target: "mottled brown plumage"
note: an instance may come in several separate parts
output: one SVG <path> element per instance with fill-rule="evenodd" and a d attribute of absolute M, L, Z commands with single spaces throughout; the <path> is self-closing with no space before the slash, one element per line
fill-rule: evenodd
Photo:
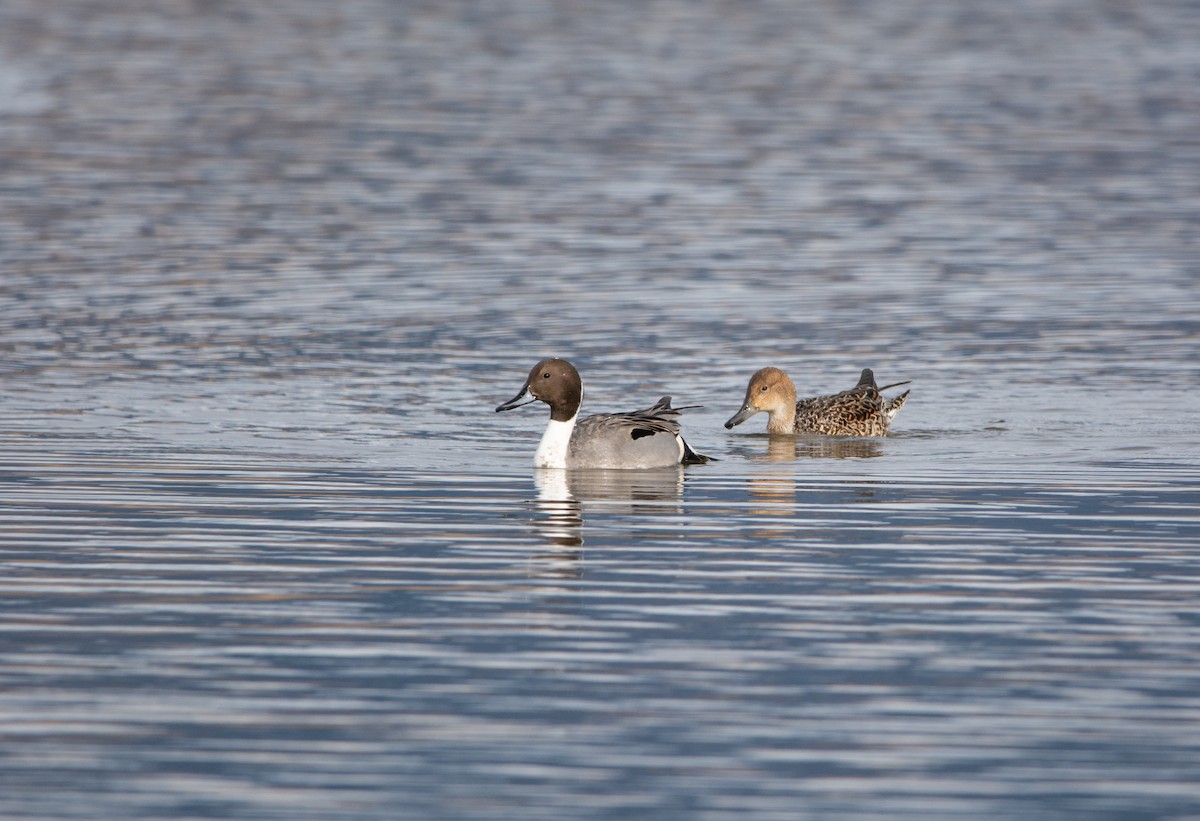
<path fill-rule="evenodd" d="M 809 432 L 840 436 L 887 436 L 891 421 L 907 400 L 908 390 L 889 401 L 880 391 L 908 383 L 901 382 L 879 388 L 870 369 L 863 369 L 858 383 L 854 388 L 836 394 L 797 400 L 794 384 L 782 370 L 772 367 L 759 369 L 751 378 L 742 407 L 724 426 L 731 428 L 758 412 L 765 411 L 769 414 L 768 433 L 798 433 Z"/>

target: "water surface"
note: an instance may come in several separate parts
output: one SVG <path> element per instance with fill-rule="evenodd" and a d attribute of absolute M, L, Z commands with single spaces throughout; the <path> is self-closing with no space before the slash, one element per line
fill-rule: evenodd
<path fill-rule="evenodd" d="M 9 1 L 0 10 L 0 815 L 9 818 L 1190 818 L 1200 815 L 1200 437 L 1198 285 L 1200 16 L 1192 5 L 1018 2 L 990 9 L 931 3 L 290 3 L 278 6 Z M 667 392 L 685 405 L 688 442 L 720 461 L 680 470 L 566 474 L 529 467 L 546 415 L 540 405 L 495 415 L 537 359 L 553 353 L 579 365 L 593 411 L 645 407 Z M 766 437 L 761 416 L 726 432 L 750 373 L 768 363 L 787 369 L 803 394 L 848 389 L 868 365 L 882 383 L 911 379 L 912 395 L 886 440 Z"/>

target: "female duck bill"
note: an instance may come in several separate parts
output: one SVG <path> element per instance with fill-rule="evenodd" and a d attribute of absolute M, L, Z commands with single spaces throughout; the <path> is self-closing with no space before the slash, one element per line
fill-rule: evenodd
<path fill-rule="evenodd" d="M 753 407 L 748 404 L 746 404 L 727 421 L 723 424 L 726 429 L 731 429 L 735 426 L 740 424 L 759 412 L 759 409 Z"/>

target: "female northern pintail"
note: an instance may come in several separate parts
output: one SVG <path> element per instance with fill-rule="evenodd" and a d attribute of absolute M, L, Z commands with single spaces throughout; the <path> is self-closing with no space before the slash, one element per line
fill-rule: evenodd
<path fill-rule="evenodd" d="M 517 397 L 495 408 L 498 413 L 540 400 L 550 406 L 551 418 L 535 456 L 534 467 L 553 468 L 602 468 L 609 469 L 648 468 L 707 462 L 709 458 L 693 451 L 680 435 L 680 424 L 676 421 L 682 409 L 671 408 L 669 396 L 663 396 L 653 407 L 635 412 L 593 415 L 578 419 L 583 393 L 581 378 L 573 365 L 564 359 L 544 359 L 534 366 Z M 518 401 L 528 392 L 532 398 L 525 402 Z"/>
<path fill-rule="evenodd" d="M 865 436 L 886 436 L 891 421 L 904 404 L 909 390 L 890 400 L 882 396 L 881 391 L 909 383 L 900 382 L 880 388 L 876 384 L 871 369 L 863 369 L 858 384 L 852 389 L 832 395 L 797 400 L 794 384 L 781 369 L 766 366 L 751 376 L 742 408 L 724 424 L 728 430 L 761 411 L 769 412 L 767 430 L 771 433 L 790 433 L 813 432 L 830 435 Z"/>

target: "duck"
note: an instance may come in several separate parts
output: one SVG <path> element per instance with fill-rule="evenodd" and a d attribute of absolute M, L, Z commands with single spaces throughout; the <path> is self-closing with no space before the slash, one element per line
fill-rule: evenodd
<path fill-rule="evenodd" d="M 724 424 L 729 430 L 762 410 L 769 414 L 767 430 L 771 434 L 817 433 L 834 436 L 878 437 L 887 435 L 892 420 L 906 402 L 909 390 L 889 400 L 882 396 L 882 391 L 907 384 L 910 380 L 878 388 L 871 368 L 863 368 L 856 387 L 836 394 L 797 400 L 796 390 L 792 381 L 782 369 L 766 366 L 753 374 L 747 387 L 744 403 L 738 412 Z"/>
<path fill-rule="evenodd" d="M 550 406 L 550 420 L 534 457 L 534 466 L 538 468 L 581 469 L 640 469 L 705 463 L 711 458 L 695 452 L 681 436 L 678 418 L 686 408 L 672 408 L 670 396 L 664 396 L 647 409 L 629 412 L 596 414 L 578 418 L 583 396 L 582 380 L 577 369 L 566 359 L 546 358 L 532 368 L 519 393 L 512 399 L 495 408 L 496 412 L 508 411 L 540 400 Z"/>

